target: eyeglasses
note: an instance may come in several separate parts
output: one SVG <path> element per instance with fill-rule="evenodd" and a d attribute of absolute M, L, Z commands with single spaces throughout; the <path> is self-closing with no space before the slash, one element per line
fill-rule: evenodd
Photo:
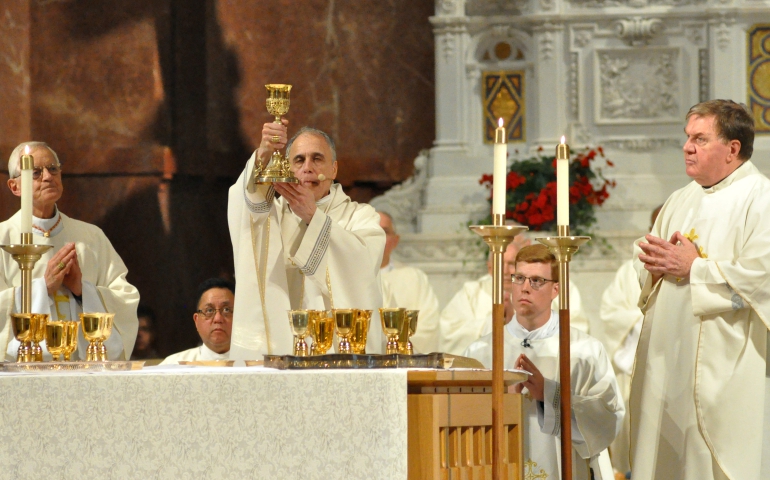
<path fill-rule="evenodd" d="M 513 283 L 519 285 L 523 285 L 527 279 L 529 281 L 531 286 L 534 290 L 538 290 L 543 287 L 546 283 L 551 282 L 556 282 L 553 280 L 544 278 L 536 276 L 532 277 L 528 277 L 523 275 L 517 274 L 512 274 L 511 277 Z"/>
<path fill-rule="evenodd" d="M 61 164 L 52 164 L 47 166 L 39 167 L 35 167 L 33 170 L 33 174 L 32 176 L 34 180 L 38 180 L 42 175 L 43 169 L 46 169 L 50 175 L 54 176 L 58 175 L 61 171 Z"/>
<path fill-rule="evenodd" d="M 223 317 L 230 319 L 233 317 L 233 308 L 226 306 L 219 309 L 211 307 L 208 307 L 202 310 L 197 310 L 197 313 L 201 314 L 206 319 L 212 319 L 218 311 Z"/>

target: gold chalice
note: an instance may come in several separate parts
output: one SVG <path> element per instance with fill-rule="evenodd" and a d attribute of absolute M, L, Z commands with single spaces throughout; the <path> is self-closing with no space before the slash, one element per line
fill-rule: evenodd
<path fill-rule="evenodd" d="M 46 325 L 50 317 L 48 314 L 32 314 L 33 336 L 31 346 L 32 361 L 37 362 L 43 362 L 42 349 L 39 344 L 45 339 L 46 329 Z"/>
<path fill-rule="evenodd" d="M 324 355 L 332 347 L 335 325 L 334 318 L 331 311 L 327 310 L 309 310 L 309 327 L 310 335 L 313 340 L 313 344 L 311 348 L 311 355 Z"/>
<path fill-rule="evenodd" d="M 379 308 L 383 331 L 388 337 L 388 341 L 386 347 L 386 354 L 392 354 L 399 353 L 399 342 L 398 344 L 399 333 L 402 330 L 406 315 L 406 308 Z"/>
<path fill-rule="evenodd" d="M 62 355 L 68 346 L 68 327 L 64 321 L 54 321 L 46 323 L 45 333 L 46 347 L 53 357 L 53 361 L 60 362 L 60 355 Z"/>
<path fill-rule="evenodd" d="M 368 310 L 354 309 L 355 321 L 352 333 L 350 339 L 351 347 L 354 354 L 365 354 L 368 332 L 372 314 L 372 310 Z"/>
<path fill-rule="evenodd" d="M 20 343 L 17 355 L 17 363 L 33 361 L 31 345 L 34 335 L 34 329 L 33 314 L 25 313 L 11 313 L 11 319 L 14 336 Z"/>
<path fill-rule="evenodd" d="M 286 158 L 282 155 L 278 149 L 275 149 L 266 167 L 262 168 L 258 166 L 255 172 L 255 183 L 259 184 L 280 182 L 299 183 L 298 179 L 294 175 Z M 291 85 L 279 84 L 269 84 L 265 85 L 268 95 L 266 102 L 267 109 L 270 114 L 275 116 L 274 124 L 281 124 L 281 117 L 289 111 Z"/>
<path fill-rule="evenodd" d="M 308 347 L 304 339 L 308 335 L 309 310 L 290 310 L 288 313 L 291 329 L 293 333 L 295 341 L 294 346 L 294 355 L 299 356 L 308 356 Z"/>
<path fill-rule="evenodd" d="M 338 347 L 338 353 L 344 354 L 348 354 L 352 353 L 350 339 L 355 322 L 355 313 L 353 309 L 335 309 L 332 310 L 335 322 L 337 335 L 340 339 Z"/>
<path fill-rule="evenodd" d="M 78 343 L 78 332 L 79 322 L 75 321 L 65 321 L 66 333 L 66 345 L 64 351 L 64 361 L 71 361 L 71 354 L 77 349 Z"/>
<path fill-rule="evenodd" d="M 107 361 L 107 356 L 106 348 L 103 343 L 110 336 L 113 324 L 115 314 L 105 313 L 81 313 L 80 317 L 82 329 L 85 339 L 89 341 L 89 345 L 86 354 L 86 361 Z"/>
<path fill-rule="evenodd" d="M 416 331 L 419 310 L 406 310 L 406 316 L 399 337 L 399 353 L 410 355 L 414 353 L 413 345 L 410 338 Z"/>

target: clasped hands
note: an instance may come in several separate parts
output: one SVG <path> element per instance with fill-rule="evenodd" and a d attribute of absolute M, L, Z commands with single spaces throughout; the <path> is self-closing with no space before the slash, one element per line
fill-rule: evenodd
<path fill-rule="evenodd" d="M 694 260 L 700 257 L 698 249 L 692 241 L 677 231 L 672 236 L 668 242 L 662 239 L 649 234 L 644 237 L 647 242 L 640 242 L 639 246 L 644 252 L 637 257 L 644 263 L 644 268 L 653 275 L 653 283 L 657 282 L 664 274 L 672 275 L 678 278 L 688 278 Z"/>
<path fill-rule="evenodd" d="M 71 291 L 75 296 L 82 296 L 82 273 L 79 265 L 74 241 L 66 244 L 57 252 L 52 257 L 48 262 L 44 276 L 49 296 L 53 296 L 62 284 Z"/>

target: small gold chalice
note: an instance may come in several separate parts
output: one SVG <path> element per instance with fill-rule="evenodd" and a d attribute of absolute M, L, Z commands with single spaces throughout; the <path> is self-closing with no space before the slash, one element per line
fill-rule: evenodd
<path fill-rule="evenodd" d="M 43 357 L 42 350 L 40 343 L 45 339 L 46 329 L 46 325 L 50 317 L 48 314 L 31 314 L 32 318 L 33 332 L 33 336 L 31 346 L 31 353 L 32 357 L 31 361 L 36 362 L 43 362 Z"/>
<path fill-rule="evenodd" d="M 86 354 L 86 361 L 107 361 L 107 352 L 103 342 L 109 338 L 113 326 L 113 322 L 115 314 L 107 313 L 81 313 L 80 317 L 82 329 L 85 339 L 89 341 L 89 345 Z"/>
<path fill-rule="evenodd" d="M 33 314 L 25 313 L 11 313 L 12 328 L 14 336 L 20 343 L 17 355 L 17 363 L 32 362 L 31 344 L 34 336 L 34 331 Z"/>
<path fill-rule="evenodd" d="M 307 344 L 304 340 L 308 333 L 309 319 L 309 314 L 308 310 L 290 310 L 288 313 L 291 329 L 295 340 L 293 353 L 297 356 L 308 356 L 308 348 Z"/>
<path fill-rule="evenodd" d="M 332 312 L 334 317 L 337 335 L 340 339 L 337 351 L 337 353 L 346 354 L 352 353 L 350 339 L 355 321 L 355 313 L 353 309 L 334 309 Z"/>
<path fill-rule="evenodd" d="M 268 164 L 262 169 L 259 165 L 255 172 L 255 183 L 259 184 L 280 182 L 299 183 L 298 179 L 294 175 L 287 159 L 285 159 L 278 149 L 275 149 Z M 266 106 L 269 113 L 275 116 L 274 123 L 281 124 L 281 117 L 289 111 L 291 85 L 281 84 L 269 84 L 265 86 L 267 90 L 268 96 L 266 100 Z"/>
<path fill-rule="evenodd" d="M 419 310 L 406 310 L 406 317 L 399 336 L 399 353 L 410 355 L 414 354 L 413 344 L 409 338 L 416 332 Z"/>
<path fill-rule="evenodd" d="M 351 346 L 353 354 L 365 354 L 366 350 L 367 338 L 372 314 L 372 310 L 354 309 L 355 322 L 350 339 Z"/>
<path fill-rule="evenodd" d="M 313 340 L 311 348 L 311 355 L 325 355 L 332 345 L 335 327 L 335 322 L 331 310 L 309 310 L 309 327 L 310 335 Z"/>
<path fill-rule="evenodd" d="M 64 361 L 71 361 L 71 354 L 77 349 L 78 343 L 78 332 L 79 322 L 75 321 L 65 321 L 66 333 L 66 345 L 64 351 Z"/>
<path fill-rule="evenodd" d="M 68 346 L 68 329 L 67 322 L 59 321 L 54 321 L 46 323 L 45 333 L 46 347 L 53 357 L 53 361 L 57 362 L 60 361 L 60 355 L 62 355 Z"/>
<path fill-rule="evenodd" d="M 404 323 L 406 315 L 406 308 L 380 308 L 379 311 L 383 330 L 389 339 L 386 346 L 386 354 L 392 354 L 399 353 L 399 346 L 398 339 Z"/>

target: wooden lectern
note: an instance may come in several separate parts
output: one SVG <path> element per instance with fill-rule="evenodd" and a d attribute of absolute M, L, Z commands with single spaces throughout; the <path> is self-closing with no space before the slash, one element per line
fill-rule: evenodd
<path fill-rule="evenodd" d="M 408 372 L 408 480 L 488 480 L 492 479 L 492 370 L 413 370 Z M 506 393 L 504 397 L 503 419 L 505 443 L 503 479 L 521 480 L 523 475 L 522 405 L 520 394 Z M 505 371 L 504 381 L 506 386 L 524 381 L 527 374 Z"/>

